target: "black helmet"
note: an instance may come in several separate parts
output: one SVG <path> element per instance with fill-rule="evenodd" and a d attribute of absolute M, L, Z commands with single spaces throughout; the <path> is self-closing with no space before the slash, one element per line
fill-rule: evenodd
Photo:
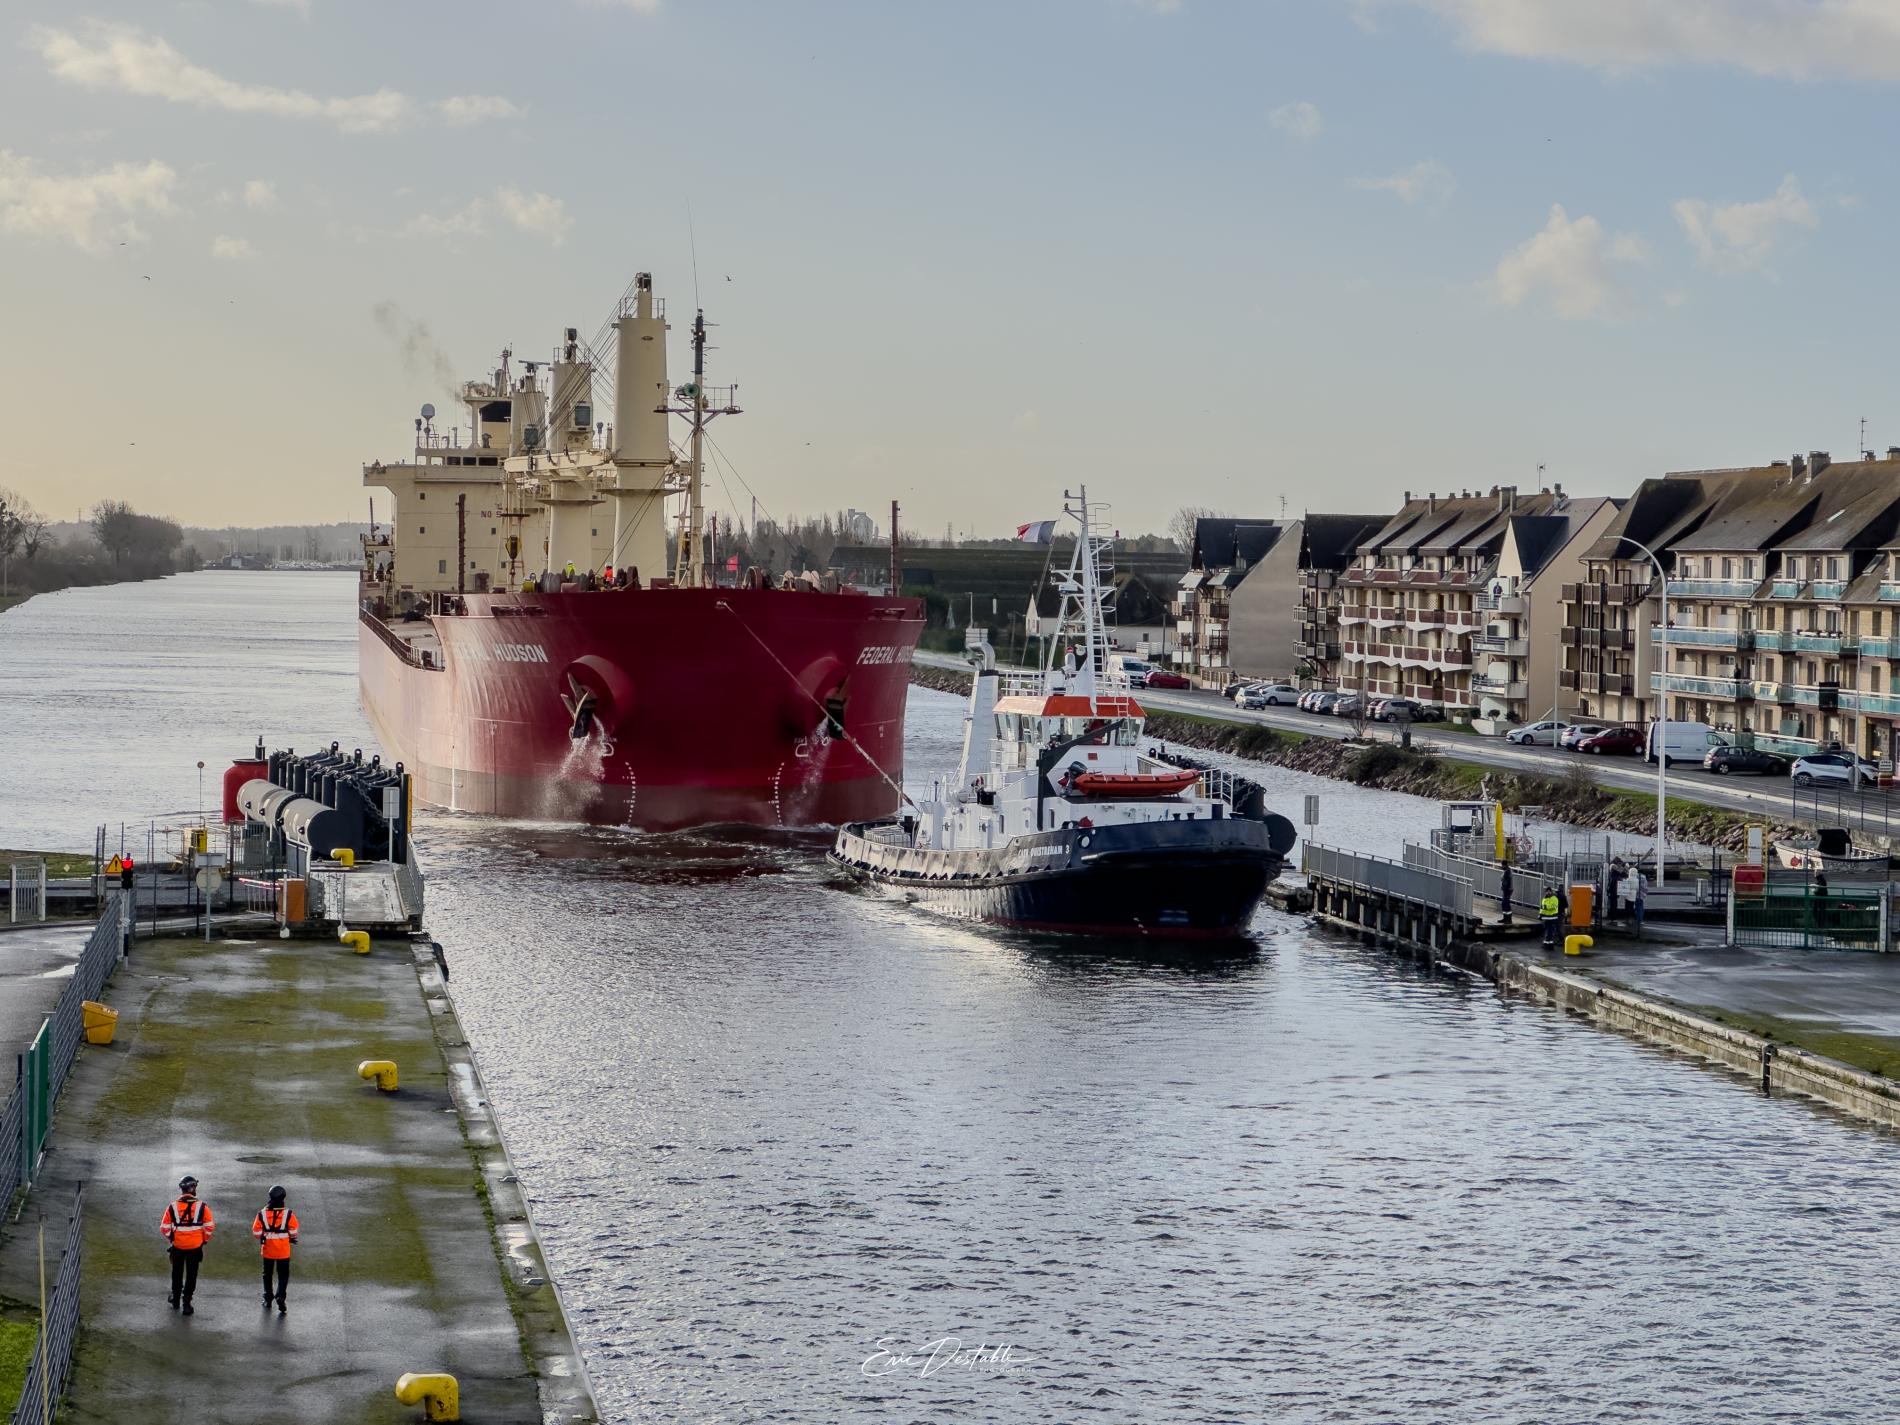
<path fill-rule="evenodd" d="M 199 1182 L 194 1176 L 186 1175 L 179 1182 L 179 1191 L 186 1194 L 195 1194 Z"/>
<path fill-rule="evenodd" d="M 273 1186 L 269 1192 L 269 1206 L 278 1207 L 283 1205 L 287 1196 L 286 1189 L 282 1186 Z"/>

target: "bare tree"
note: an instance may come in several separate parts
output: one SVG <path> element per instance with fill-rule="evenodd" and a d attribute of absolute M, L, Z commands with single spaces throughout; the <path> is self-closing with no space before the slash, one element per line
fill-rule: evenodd
<path fill-rule="evenodd" d="M 15 491 L 0 486 L 0 598 L 10 595 L 11 566 L 15 557 L 22 555 L 29 561 L 37 554 L 44 540 L 47 521 L 34 507 Z"/>
<path fill-rule="evenodd" d="M 1219 511 L 1205 507 L 1183 506 L 1176 511 L 1169 521 L 1168 535 L 1182 552 L 1191 555 L 1194 547 L 1196 526 L 1201 519 L 1226 517 Z"/>

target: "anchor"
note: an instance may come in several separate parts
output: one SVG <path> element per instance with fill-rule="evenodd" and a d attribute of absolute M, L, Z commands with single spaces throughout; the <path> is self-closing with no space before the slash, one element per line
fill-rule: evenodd
<path fill-rule="evenodd" d="M 583 686 L 571 672 L 568 676 L 570 692 L 561 695 L 563 703 L 570 717 L 570 738 L 576 742 L 586 739 L 594 724 L 596 704 L 595 694 Z"/>

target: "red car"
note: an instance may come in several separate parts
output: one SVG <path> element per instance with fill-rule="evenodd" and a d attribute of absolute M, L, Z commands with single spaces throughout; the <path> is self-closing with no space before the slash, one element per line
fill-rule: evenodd
<path fill-rule="evenodd" d="M 1645 741 L 1643 731 L 1633 727 L 1612 727 L 1577 742 L 1576 748 L 1580 753 L 1634 755 L 1641 751 Z"/>
<path fill-rule="evenodd" d="M 1188 690 L 1191 686 L 1189 679 L 1181 675 L 1161 670 L 1156 670 L 1148 673 L 1143 686 L 1149 688 Z"/>

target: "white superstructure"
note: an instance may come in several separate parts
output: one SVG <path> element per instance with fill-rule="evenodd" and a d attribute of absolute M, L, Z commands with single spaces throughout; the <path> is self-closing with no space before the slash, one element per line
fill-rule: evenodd
<path fill-rule="evenodd" d="M 965 643 L 978 661 L 958 773 L 947 785 L 940 780 L 903 820 L 915 848 L 952 851 L 998 848 L 1016 837 L 1071 827 L 1088 828 L 1232 816 L 1232 782 L 1222 774 L 1182 770 L 1158 758 L 1143 731 L 1145 716 L 1125 675 L 1111 671 L 1104 606 L 1109 594 L 1101 573 L 1111 542 L 1093 532 L 1086 489 L 1065 501 L 1065 510 L 1081 527 L 1071 564 L 1061 580 L 1062 609 L 1056 636 L 1046 644 L 1044 669 L 1036 674 L 999 674 L 985 629 L 968 629 Z"/>

